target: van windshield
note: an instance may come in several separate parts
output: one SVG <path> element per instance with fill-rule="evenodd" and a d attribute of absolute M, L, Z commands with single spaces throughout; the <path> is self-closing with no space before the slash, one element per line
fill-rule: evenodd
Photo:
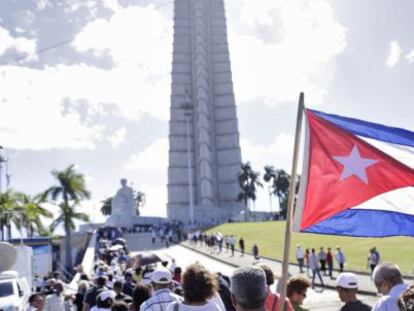
<path fill-rule="evenodd" d="M 5 297 L 13 295 L 13 286 L 12 282 L 4 282 L 0 283 L 0 298 L 3 297 Z"/>

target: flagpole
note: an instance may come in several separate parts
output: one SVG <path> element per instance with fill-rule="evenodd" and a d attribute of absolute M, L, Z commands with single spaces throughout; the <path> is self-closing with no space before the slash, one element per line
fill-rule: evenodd
<path fill-rule="evenodd" d="M 301 92 L 299 98 L 296 126 L 295 139 L 293 157 L 291 175 L 291 179 L 289 187 L 288 207 L 287 209 L 286 220 L 285 235 L 284 252 L 282 266 L 281 286 L 280 301 L 280 310 L 283 311 L 286 295 L 286 288 L 288 276 L 289 255 L 291 239 L 292 225 L 292 219 L 295 200 L 295 191 L 297 175 L 297 165 L 299 152 L 300 138 L 301 134 L 302 124 L 304 109 L 304 94 L 305 93 Z"/>

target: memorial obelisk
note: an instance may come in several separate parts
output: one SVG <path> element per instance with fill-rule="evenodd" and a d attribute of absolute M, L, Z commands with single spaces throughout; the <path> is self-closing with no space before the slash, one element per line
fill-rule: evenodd
<path fill-rule="evenodd" d="M 238 123 L 233 86 L 228 44 L 224 4 L 223 0 L 174 0 L 174 35 L 171 98 L 169 134 L 168 201 L 167 210 L 169 219 L 188 221 L 193 220 L 199 222 L 222 221 L 238 214 L 242 209 L 242 204 L 236 201 L 239 190 L 237 176 L 241 162 L 241 153 L 239 139 Z"/>

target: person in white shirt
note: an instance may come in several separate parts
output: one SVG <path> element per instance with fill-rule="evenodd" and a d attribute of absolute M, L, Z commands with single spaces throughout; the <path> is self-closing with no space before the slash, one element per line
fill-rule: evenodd
<path fill-rule="evenodd" d="M 141 304 L 140 311 L 165 311 L 168 305 L 173 302 L 182 301 L 182 298 L 171 291 L 173 285 L 172 282 L 172 275 L 170 271 L 166 268 L 160 267 L 153 272 L 151 276 L 151 284 L 154 291 L 152 297 Z"/>
<path fill-rule="evenodd" d="M 296 254 L 296 258 L 300 269 L 300 273 L 303 273 L 304 259 L 304 251 L 300 245 L 297 245 Z"/>
<path fill-rule="evenodd" d="M 67 309 L 67 305 L 65 302 L 65 298 L 63 294 L 63 284 L 61 281 L 57 281 L 54 287 L 54 293 L 49 295 L 46 297 L 44 306 L 43 310 L 46 311 L 50 311 L 65 310 Z"/>
<path fill-rule="evenodd" d="M 376 303 L 372 309 L 372 311 L 399 311 L 398 305 L 397 305 L 399 297 L 409 286 L 403 282 L 402 275 L 399 267 L 391 263 L 384 263 L 376 266 L 373 273 L 373 280 L 378 292 L 384 296 Z"/>
<path fill-rule="evenodd" d="M 315 250 L 316 249 L 312 248 L 311 253 L 309 260 L 310 270 L 311 268 L 312 274 L 312 288 L 315 288 L 315 278 L 317 275 L 322 285 L 324 288 L 324 283 L 322 277 L 320 273 L 318 258 L 315 252 Z"/>
<path fill-rule="evenodd" d="M 339 272 L 343 272 L 345 261 L 345 256 L 343 252 L 339 246 L 337 246 L 337 250 L 335 254 L 335 258 L 337 262 L 339 268 Z"/>

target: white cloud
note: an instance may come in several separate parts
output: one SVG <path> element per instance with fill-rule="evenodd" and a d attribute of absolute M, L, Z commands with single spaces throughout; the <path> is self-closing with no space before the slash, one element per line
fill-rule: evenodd
<path fill-rule="evenodd" d="M 269 165 L 279 168 L 284 169 L 288 171 L 290 168 L 293 150 L 293 142 L 294 140 L 293 135 L 285 134 L 279 134 L 272 143 L 268 145 L 258 144 L 254 144 L 250 141 L 244 138 L 241 139 L 241 143 L 242 157 L 244 162 L 250 161 L 254 169 L 258 171 L 262 172 L 264 166 Z"/>
<path fill-rule="evenodd" d="M 0 74 L 0 83 L 2 87 L 2 92 L 0 96 L 0 114 L 2 118 L 0 136 L 1 143 L 9 148 L 24 149 L 45 149 L 58 148 L 89 149 L 94 147 L 93 141 L 98 138 L 103 128 L 102 126 L 82 126 L 78 115 L 74 114 L 63 116 L 60 104 L 63 98 L 71 96 L 74 89 L 81 87 L 87 88 L 91 80 L 87 80 L 88 75 L 84 76 L 80 75 L 75 78 L 71 75 L 71 70 L 67 67 L 47 67 L 43 70 L 31 69 L 22 67 L 4 66 Z"/>
<path fill-rule="evenodd" d="M 398 41 L 395 41 L 395 40 L 390 42 L 390 47 L 389 54 L 385 63 L 388 67 L 394 67 L 399 61 L 402 51 Z"/>
<path fill-rule="evenodd" d="M 116 129 L 113 134 L 108 139 L 110 143 L 114 148 L 118 147 L 121 143 L 125 141 L 127 130 L 125 127 L 121 127 L 121 128 Z"/>
<path fill-rule="evenodd" d="M 167 191 L 167 177 L 168 155 L 168 138 L 161 138 L 150 145 L 137 154 L 132 156 L 125 167 L 128 170 L 144 170 L 148 172 L 153 172 L 153 176 L 157 179 L 156 186 L 154 186 L 154 183 L 150 184 L 141 183 L 139 189 L 145 193 L 146 197 L 146 204 L 141 211 L 141 215 L 148 216 L 155 215 L 163 217 L 166 217 Z"/>
<path fill-rule="evenodd" d="M 408 61 L 409 63 L 413 63 L 414 61 L 414 48 L 412 51 L 408 53 L 405 57 Z"/>
<path fill-rule="evenodd" d="M 51 2 L 48 0 L 37 0 L 35 1 L 37 9 L 40 10 L 44 10 L 49 7 L 52 7 L 53 6 Z"/>
<path fill-rule="evenodd" d="M 35 39 L 29 39 L 25 37 L 15 37 L 17 38 L 12 37 L 7 29 L 0 27 L 0 43 L 1 41 L 0 50 L 0 55 L 1 55 L 8 50 L 14 50 L 18 53 L 27 55 L 31 55 L 35 53 L 37 45 Z"/>
<path fill-rule="evenodd" d="M 116 11 L 120 9 L 120 6 L 117 0 L 102 0 L 103 5 L 108 8 L 114 11 Z"/>
<path fill-rule="evenodd" d="M 344 51 L 346 44 L 346 29 L 335 19 L 333 10 L 328 1 L 309 1 L 295 2 L 289 1 L 271 2 L 263 0 L 255 1 L 244 0 L 239 19 L 244 25 L 237 21 L 230 21 L 229 39 L 232 65 L 234 74 L 235 92 L 239 101 L 248 101 L 254 99 L 259 99 L 270 106 L 289 101 L 296 101 L 300 91 L 305 91 L 310 102 L 320 103 L 323 99 L 335 69 L 335 57 Z M 265 40 L 260 37 L 264 27 L 271 35 L 270 40 Z M 272 23 L 277 23 L 278 27 L 274 27 Z M 262 25 L 257 30 L 257 25 Z"/>
<path fill-rule="evenodd" d="M 150 145 L 137 154 L 131 156 L 130 161 L 126 164 L 126 168 L 129 170 L 145 169 L 146 170 L 166 170 L 168 165 L 168 150 L 169 144 L 167 138 L 161 138 Z"/>
<path fill-rule="evenodd" d="M 163 185 L 156 187 L 152 186 L 142 185 L 141 190 L 145 193 L 146 199 L 146 204 L 140 211 L 141 215 L 146 216 L 153 216 L 155 215 L 159 217 L 166 217 L 167 211 L 166 212 L 167 196 L 167 187 Z"/>

